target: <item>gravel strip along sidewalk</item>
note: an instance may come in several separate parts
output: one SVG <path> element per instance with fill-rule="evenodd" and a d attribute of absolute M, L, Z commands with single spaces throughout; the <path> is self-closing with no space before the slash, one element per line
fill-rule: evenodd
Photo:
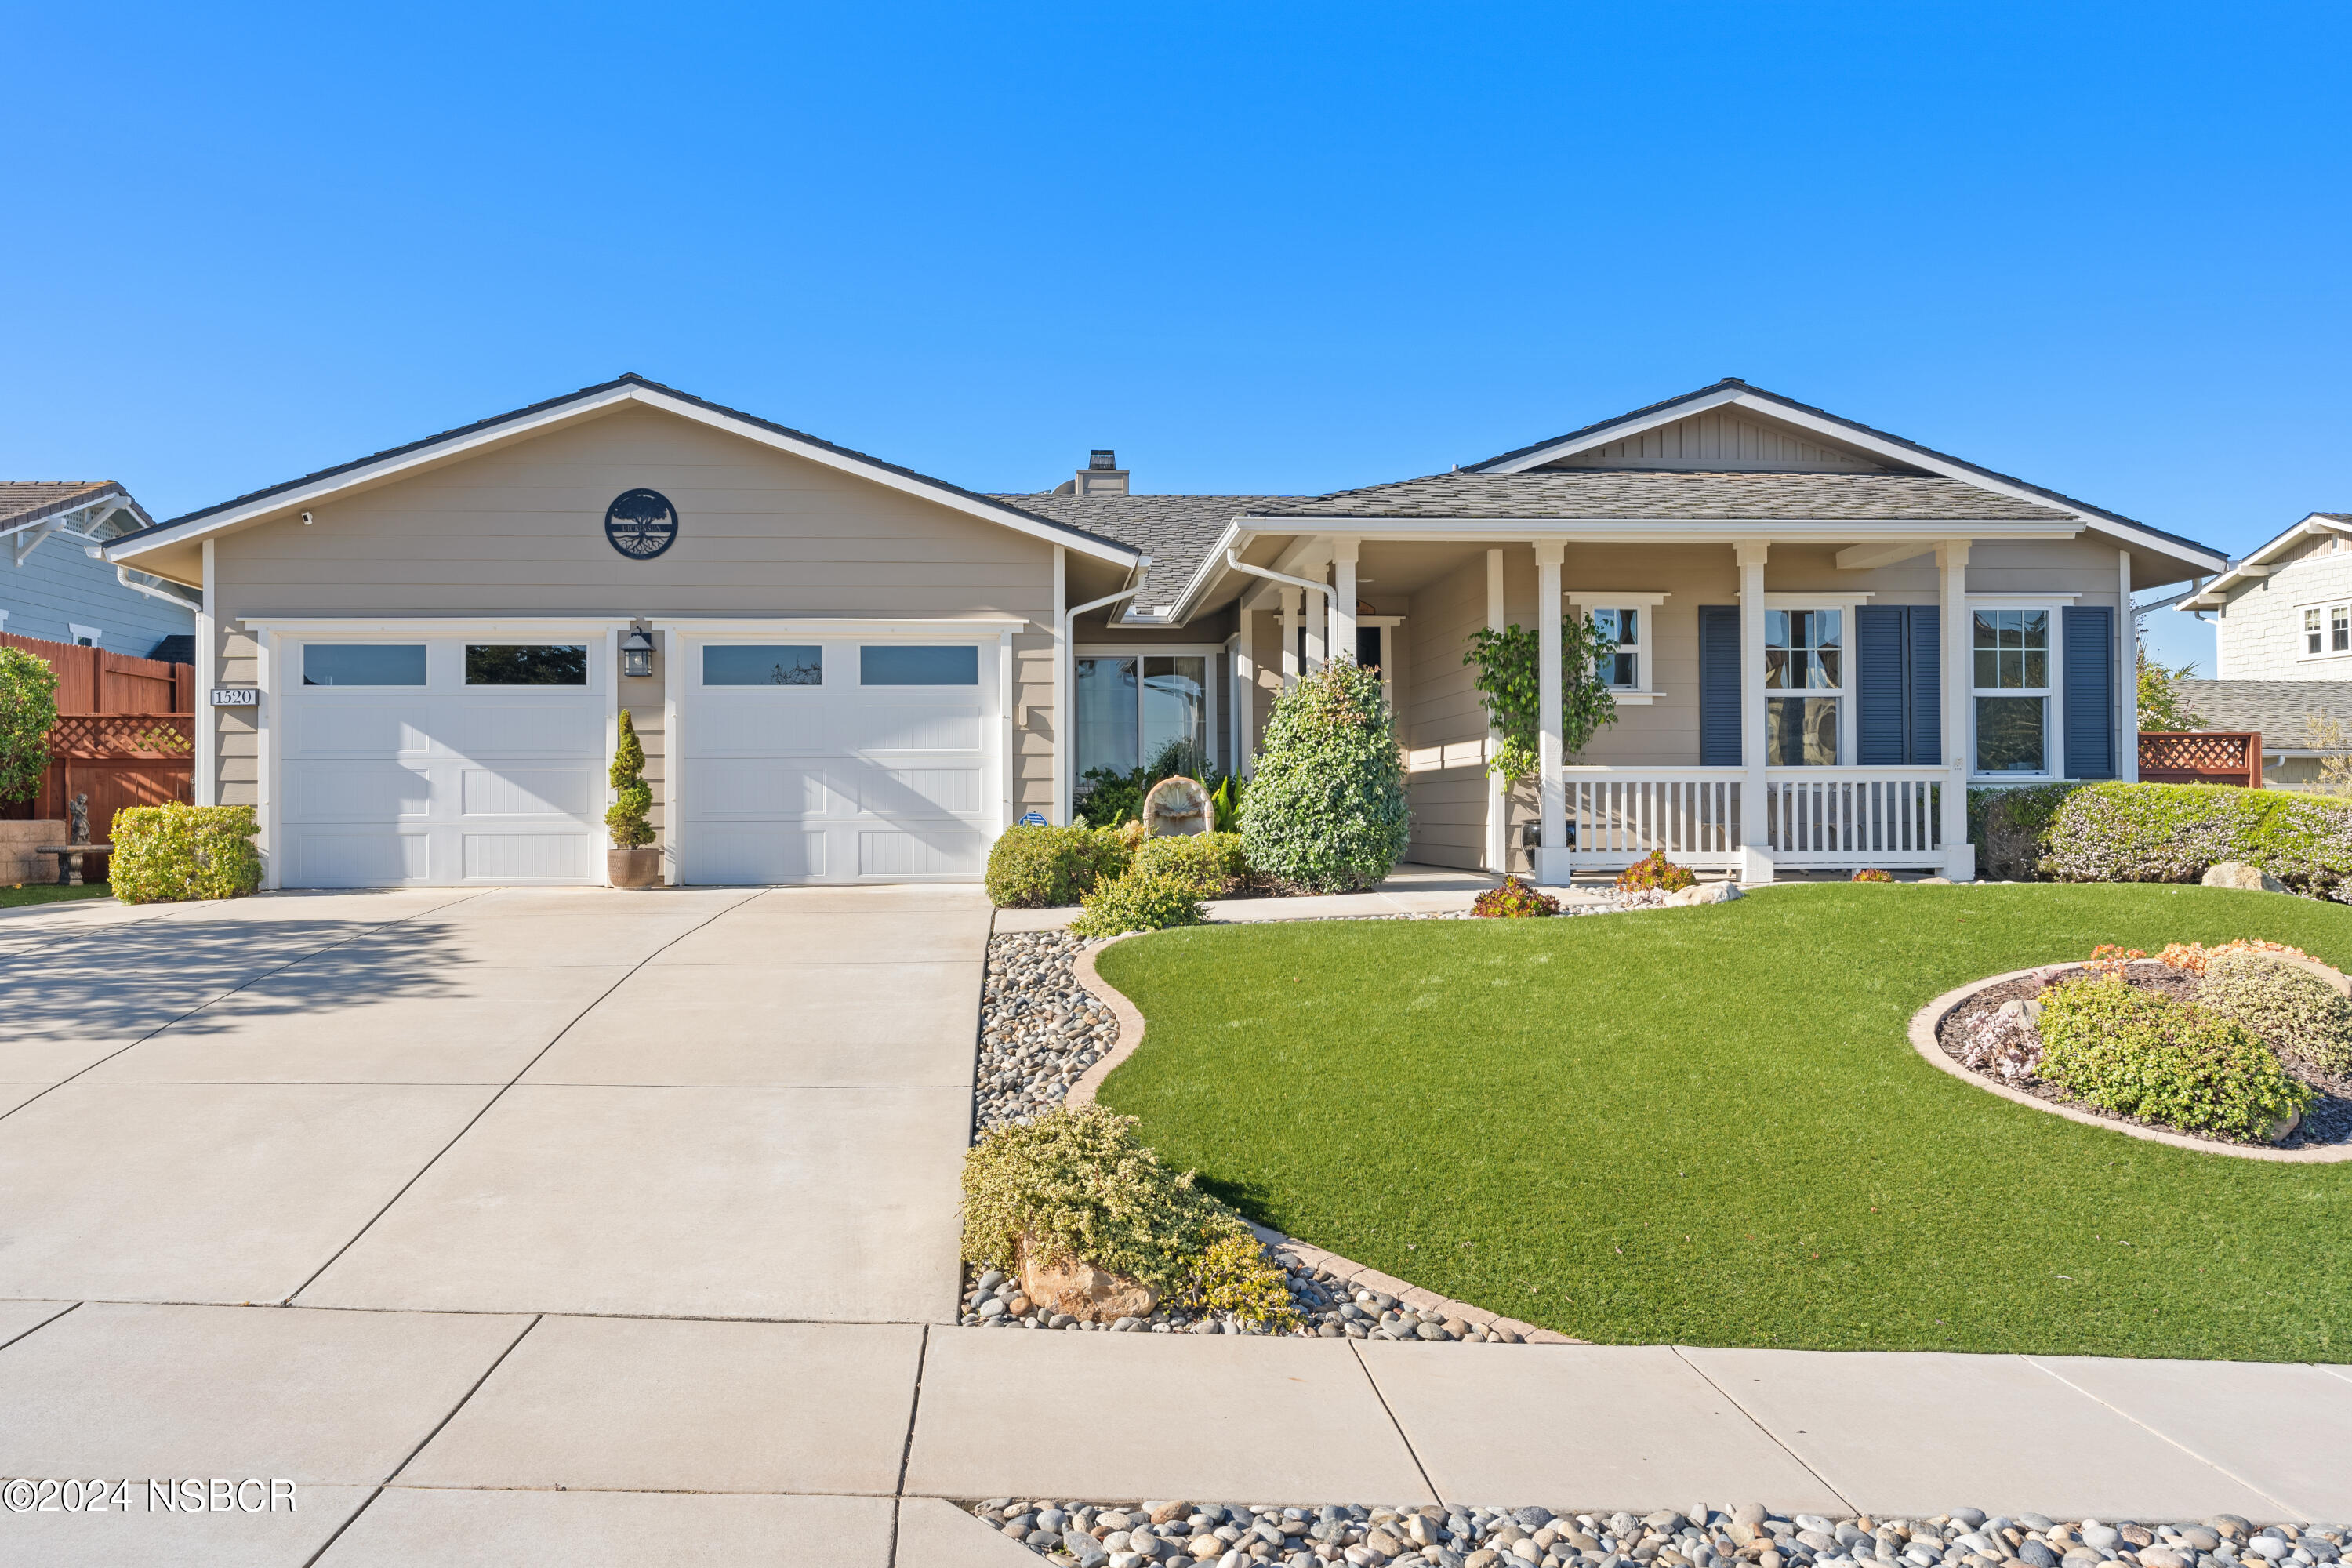
<path fill-rule="evenodd" d="M 973 1517 L 1053 1561 L 1086 1568 L 1139 1568 L 1147 1563 L 1213 1563 L 1219 1568 L 1261 1563 L 1304 1568 L 1343 1563 L 1400 1568 L 2093 1568 L 2110 1562 L 2129 1568 L 2246 1568 L 2336 1563 L 2347 1533 L 2336 1525 L 2255 1527 L 2235 1515 L 2180 1524 L 2090 1520 L 2060 1522 L 2032 1513 L 1990 1518 L 1973 1507 L 1919 1521 L 1777 1514 L 1757 1504 L 1633 1514 L 1558 1514 L 1541 1506 L 1510 1510 L 1442 1506 L 1278 1508 L 1169 1500 L 1129 1505 L 996 1499 L 971 1507 Z"/>
<path fill-rule="evenodd" d="M 989 943 L 975 1101 L 975 1139 L 1001 1126 L 1023 1124 L 1066 1099 L 1072 1086 L 1118 1043 L 1117 1013 L 1081 984 L 1073 965 L 1081 951 L 1104 945 L 1059 931 L 994 935 Z M 1571 1343 L 1580 1342 L 1423 1290 L 1262 1228 L 1273 1256 L 1284 1266 L 1301 1337 L 1377 1339 L 1423 1342 Z M 1013 1279 L 965 1266 L 960 1319 L 963 1326 L 1115 1331 L 1266 1334 L 1269 1330 L 1226 1314 L 1194 1314 L 1171 1310 L 1101 1325 L 1034 1310 Z M 1658 895 L 1629 895 L 1621 908 L 1646 907 Z"/>

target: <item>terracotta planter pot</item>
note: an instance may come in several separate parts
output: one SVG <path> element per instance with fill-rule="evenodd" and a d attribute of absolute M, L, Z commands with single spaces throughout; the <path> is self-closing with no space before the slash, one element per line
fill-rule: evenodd
<path fill-rule="evenodd" d="M 620 889 L 642 889 L 659 885 L 661 852 L 656 846 L 624 849 L 609 849 L 607 858 L 609 881 L 613 887 Z"/>

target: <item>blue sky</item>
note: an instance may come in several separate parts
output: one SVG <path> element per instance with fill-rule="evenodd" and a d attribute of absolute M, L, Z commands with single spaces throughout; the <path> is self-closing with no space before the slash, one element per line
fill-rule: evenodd
<path fill-rule="evenodd" d="M 1041 489 L 1108 444 L 1150 490 L 1318 490 L 1443 469 L 1731 374 L 2242 553 L 2311 509 L 2352 510 L 2346 136 L 2340 96 L 2352 7 L 1752 4 L 1664 7 L 1099 6 L 9 7 L 11 74 L 31 95 L 0 147 L 16 240 L 0 253 L 0 319 L 15 371 L 0 385 L 0 473 L 121 479 L 162 516 L 631 370 L 980 489 Z M 2210 637 L 2165 627 L 2160 650 L 2210 660 Z"/>

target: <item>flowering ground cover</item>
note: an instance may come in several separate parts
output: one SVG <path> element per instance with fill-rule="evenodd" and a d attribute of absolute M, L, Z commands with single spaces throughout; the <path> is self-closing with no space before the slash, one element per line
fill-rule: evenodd
<path fill-rule="evenodd" d="M 1962 887 L 1810 885 L 1775 889 L 1732 904 L 1570 921 L 1313 922 L 1181 929 L 1116 944 L 1097 965 L 1148 1016 L 1145 1044 L 1104 1085 L 1103 1102 L 1140 1118 L 1145 1141 L 1263 1223 L 1454 1299 L 1596 1342 L 2352 1361 L 2352 1164 L 2284 1164 L 2182 1151 L 2001 1101 L 1919 1059 L 1905 1036 L 1910 1015 L 1938 994 L 1986 974 L 2078 958 L 2103 942 L 2156 953 L 2169 943 L 2261 937 L 2352 965 L 2352 908 L 2283 896 L 2165 885 Z"/>

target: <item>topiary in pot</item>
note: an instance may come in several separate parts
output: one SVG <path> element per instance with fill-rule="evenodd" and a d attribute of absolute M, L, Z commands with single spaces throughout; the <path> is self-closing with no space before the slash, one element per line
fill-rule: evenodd
<path fill-rule="evenodd" d="M 1254 873 L 1317 892 L 1350 892 L 1373 888 L 1390 874 L 1405 851 L 1411 829 L 1401 754 L 1378 675 L 1342 658 L 1304 677 L 1275 699 L 1257 769 L 1241 805 L 1243 849 Z"/>
<path fill-rule="evenodd" d="M 656 835 L 648 819 L 653 795 L 642 774 L 646 758 L 629 710 L 624 707 L 619 713 L 614 757 L 609 772 L 609 782 L 616 796 L 604 816 L 612 846 L 608 851 L 608 879 L 614 888 L 640 889 L 654 885 L 659 878 L 660 851 L 653 847 Z"/>

